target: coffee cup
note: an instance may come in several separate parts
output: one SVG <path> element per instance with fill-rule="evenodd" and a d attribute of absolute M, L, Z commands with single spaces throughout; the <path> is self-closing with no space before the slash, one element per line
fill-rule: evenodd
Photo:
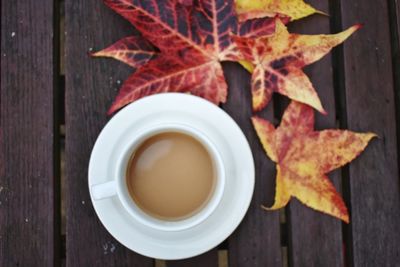
<path fill-rule="evenodd" d="M 165 231 L 180 231 L 197 226 L 205 220 L 215 211 L 221 200 L 224 192 L 225 182 L 225 174 L 224 165 L 221 156 L 215 146 L 210 140 L 207 135 L 194 127 L 185 124 L 175 123 L 164 123 L 153 125 L 143 129 L 133 136 L 131 140 L 127 144 L 118 157 L 114 176 L 109 178 L 110 180 L 104 183 L 92 185 L 90 189 L 94 201 L 101 201 L 107 198 L 113 197 L 117 197 L 121 203 L 124 210 L 130 215 L 132 219 L 137 221 L 144 225 L 154 229 Z M 188 217 L 177 220 L 167 220 L 153 216 L 141 208 L 134 200 L 129 192 L 127 184 L 127 172 L 132 156 L 145 141 L 152 137 L 164 133 L 180 133 L 191 137 L 198 141 L 207 151 L 212 161 L 215 171 L 215 181 L 210 196 L 205 204 L 197 211 Z"/>

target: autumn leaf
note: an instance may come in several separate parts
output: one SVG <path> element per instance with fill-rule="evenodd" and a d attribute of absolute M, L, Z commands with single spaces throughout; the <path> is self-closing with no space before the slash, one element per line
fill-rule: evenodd
<path fill-rule="evenodd" d="M 251 62 L 253 66 L 251 86 L 252 94 L 252 104 L 254 112 L 261 110 L 266 106 L 270 100 L 273 92 L 279 93 L 297 101 L 310 105 L 322 113 L 326 113 L 312 84 L 306 75 L 302 70 L 303 67 L 318 60 L 328 53 L 333 47 L 341 43 L 345 40 L 361 26 L 357 24 L 338 34 L 326 35 L 308 35 L 292 34 L 288 32 L 284 24 L 278 20 L 276 23 L 276 29 L 275 34 L 266 37 L 252 38 L 240 37 L 234 36 L 233 38 L 243 57 L 242 59 Z"/>
<path fill-rule="evenodd" d="M 189 6 L 188 7 L 193 5 L 193 0 L 178 0 L 179 3 L 185 6 Z"/>
<path fill-rule="evenodd" d="M 272 207 L 266 209 L 274 210 L 285 206 L 293 196 L 306 205 L 314 209 L 336 217 L 348 223 L 349 219 L 347 209 L 342 199 L 326 175 L 330 171 L 340 167 L 351 161 L 361 153 L 375 134 L 371 133 L 356 133 L 345 130 L 332 130 L 314 131 L 314 112 L 311 107 L 298 102 L 292 101 L 285 111 L 280 126 L 276 129 L 270 122 L 258 117 L 253 117 L 252 121 L 261 142 L 267 154 L 277 165 L 277 171 L 275 201 Z"/>
<path fill-rule="evenodd" d="M 170 92 L 189 92 L 200 97 L 211 100 L 215 103 L 224 102 L 227 96 L 226 84 L 224 78 L 221 66 L 217 61 L 211 61 L 201 64 L 195 64 L 195 62 L 188 63 L 176 57 L 162 54 L 141 68 L 133 75 L 126 80 L 123 87 L 116 98 L 110 111 L 111 113 L 121 105 L 132 102 L 146 95 L 155 94 L 167 91 Z"/>
<path fill-rule="evenodd" d="M 235 0 L 237 14 L 240 21 L 257 18 L 268 17 L 274 17 L 279 14 L 284 15 L 291 18 L 291 20 L 295 20 L 300 19 L 306 17 L 315 13 L 326 14 L 322 12 L 315 9 L 311 6 L 307 4 L 302 0 L 240 0 Z"/>
<path fill-rule="evenodd" d="M 98 57 L 110 57 L 116 59 L 129 65 L 132 67 L 137 68 L 143 65 L 148 62 L 151 58 L 155 56 L 156 52 L 154 47 L 145 39 L 139 36 L 131 36 L 122 39 L 113 44 L 105 49 L 91 54 L 91 56 Z"/>
<path fill-rule="evenodd" d="M 227 95 L 227 88 L 220 61 L 237 61 L 241 54 L 231 40 L 231 32 L 248 38 L 272 33 L 275 27 L 275 19 L 250 20 L 240 25 L 237 21 L 233 6 L 232 0 L 211 0 L 195 1 L 190 9 L 179 2 L 190 4 L 191 1 L 161 0 L 151 0 L 145 1 L 133 0 L 105 0 L 107 5 L 126 19 L 148 40 L 161 51 L 159 56 L 141 68 L 125 81 L 117 97 L 109 111 L 109 115 L 127 104 L 144 96 L 162 92 L 187 92 L 204 97 L 210 101 L 217 104 L 225 102 Z"/>

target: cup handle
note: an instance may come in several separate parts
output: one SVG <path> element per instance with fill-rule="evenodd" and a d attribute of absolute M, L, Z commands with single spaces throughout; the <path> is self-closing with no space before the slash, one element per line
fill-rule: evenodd
<path fill-rule="evenodd" d="M 117 185 L 115 180 L 113 180 L 105 183 L 94 185 L 91 188 L 92 195 L 94 200 L 100 200 L 106 198 L 112 197 L 112 196 L 116 195 L 117 191 Z"/>

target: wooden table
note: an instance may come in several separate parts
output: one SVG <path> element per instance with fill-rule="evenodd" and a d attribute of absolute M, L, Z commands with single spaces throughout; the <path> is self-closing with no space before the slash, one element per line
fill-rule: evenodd
<path fill-rule="evenodd" d="M 355 23 L 362 22 L 366 26 L 335 51 L 306 69 L 328 111 L 328 116 L 317 115 L 317 128 L 339 127 L 359 131 L 373 131 L 379 135 L 359 158 L 349 165 L 329 175 L 343 195 L 351 215 L 351 222 L 348 226 L 335 219 L 313 211 L 293 199 L 283 211 L 267 212 L 260 209 L 261 204 L 271 204 L 274 193 L 275 167 L 263 152 L 249 121 L 250 109 L 249 74 L 237 64 L 225 63 L 224 68 L 229 86 L 228 102 L 223 107 L 239 124 L 248 138 L 254 154 L 257 173 L 255 191 L 251 206 L 245 218 L 238 228 L 222 245 L 200 256 L 187 260 L 166 262 L 144 257 L 128 250 L 111 237 L 99 221 L 90 202 L 87 184 L 87 168 L 90 153 L 97 136 L 109 118 L 105 113 L 117 92 L 119 86 L 132 70 L 125 65 L 108 59 L 92 59 L 87 56 L 88 51 L 100 49 L 135 31 L 126 21 L 105 7 L 101 0 L 67 0 L 63 2 L 48 0 L 22 1 L 1 0 L 1 11 L 0 211 L 0 266 L 139 266 L 250 266 L 400 266 L 400 229 L 399 140 L 400 120 L 400 60 L 399 45 L 400 11 L 398 0 L 351 0 L 309 0 L 315 7 L 332 14 L 328 17 L 316 15 L 291 25 L 293 32 L 318 33 L 337 32 Z M 273 103 L 265 112 L 264 116 L 278 123 L 285 102 L 284 97 L 274 97 Z"/>

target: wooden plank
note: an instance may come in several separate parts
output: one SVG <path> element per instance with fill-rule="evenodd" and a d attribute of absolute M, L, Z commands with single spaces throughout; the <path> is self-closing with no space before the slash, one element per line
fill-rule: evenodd
<path fill-rule="evenodd" d="M 372 131 L 378 134 L 380 138 L 373 141 L 361 156 L 349 165 L 349 183 L 351 206 L 351 222 L 350 226 L 352 259 L 349 264 L 356 266 L 394 266 L 400 261 L 400 233 L 398 229 L 400 222 L 400 198 L 397 153 L 393 78 L 391 56 L 387 1 L 367 1 L 355 0 L 353 1 L 341 1 L 342 25 L 346 27 L 358 22 L 364 23 L 365 27 L 355 34 L 344 46 L 345 97 L 347 113 L 347 125 L 349 129 L 356 131 Z"/>
<path fill-rule="evenodd" d="M 67 190 L 66 194 L 67 218 L 66 256 L 67 266 L 75 267 L 80 266 L 153 266 L 154 260 L 139 255 L 129 250 L 115 240 L 100 223 L 91 204 L 87 184 L 87 172 L 90 153 L 94 143 L 99 133 L 109 119 L 106 113 L 121 83 L 132 71 L 128 66 L 109 59 L 92 59 L 86 53 L 91 50 L 99 50 L 132 33 L 132 28 L 127 22 L 107 8 L 102 1 L 94 0 L 67 0 L 65 9 L 66 29 L 66 119 L 66 179 Z"/>
<path fill-rule="evenodd" d="M 54 32 L 53 25 L 53 0 L 39 0 L 37 1 L 1 1 L 1 71 L 0 154 L 0 266 L 52 266 L 58 263 L 58 228 L 55 216 L 58 216 L 58 205 L 55 194 L 57 164 L 54 152 L 54 110 L 53 103 L 55 95 L 54 86 L 54 78 L 57 70 L 53 39 Z"/>
<path fill-rule="evenodd" d="M 166 262 L 166 266 L 175 267 L 201 267 L 205 266 L 210 267 L 217 267 L 218 265 L 218 253 L 217 249 L 212 249 L 210 251 L 198 256 L 188 259 L 176 261 L 168 261 Z"/>
<path fill-rule="evenodd" d="M 341 222 L 334 218 L 315 211 L 305 206 L 295 199 L 292 199 L 289 206 L 288 218 L 289 236 L 289 257 L 291 266 L 343 266 L 342 232 Z M 316 112 L 316 129 L 336 128 L 336 119 L 335 100 L 333 79 L 331 54 L 329 54 L 319 61 L 309 66 L 305 69 L 313 84 L 317 91 L 322 103 L 328 113 L 327 117 Z M 290 30 L 293 32 L 307 34 L 315 34 L 330 33 L 330 27 L 329 18 L 325 16 L 314 15 L 291 25 Z M 307 2 L 319 10 L 329 13 L 329 1 L 312 0 Z M 328 175 L 340 193 L 341 181 L 340 170 Z"/>
<path fill-rule="evenodd" d="M 280 238 L 279 212 L 267 212 L 261 209 L 261 204 L 272 205 L 275 188 L 275 170 L 274 165 L 266 156 L 259 142 L 250 120 L 252 114 L 251 109 L 250 76 L 242 67 L 237 64 L 231 63 L 224 63 L 224 72 L 228 83 L 229 89 L 228 101 L 223 107 L 241 127 L 249 142 L 253 153 L 256 169 L 256 179 L 254 195 L 249 209 L 246 216 L 238 228 L 229 239 L 229 266 L 233 267 L 238 266 L 282 266 L 282 261 Z M 273 121 L 273 105 L 271 102 L 267 109 L 264 113 L 264 117 Z"/>

